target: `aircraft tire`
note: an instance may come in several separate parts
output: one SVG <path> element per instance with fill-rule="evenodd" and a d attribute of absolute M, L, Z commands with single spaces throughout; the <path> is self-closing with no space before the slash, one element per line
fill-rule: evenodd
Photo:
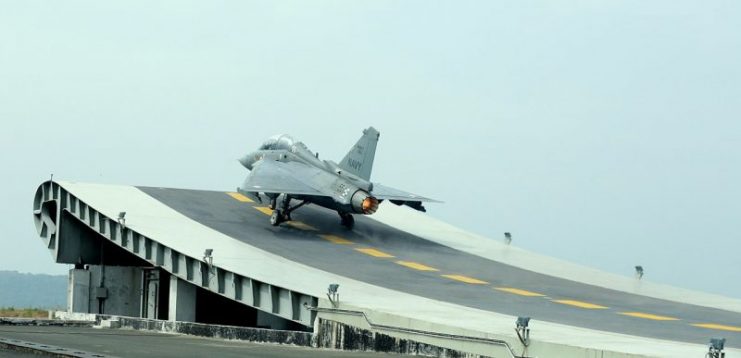
<path fill-rule="evenodd" d="M 341 215 L 341 225 L 351 230 L 354 226 L 354 218 L 351 214 L 347 213 Z"/>
<path fill-rule="evenodd" d="M 281 223 L 283 216 L 283 215 L 280 210 L 276 209 L 277 210 L 274 210 L 270 218 L 270 222 L 272 226 L 277 226 Z"/>

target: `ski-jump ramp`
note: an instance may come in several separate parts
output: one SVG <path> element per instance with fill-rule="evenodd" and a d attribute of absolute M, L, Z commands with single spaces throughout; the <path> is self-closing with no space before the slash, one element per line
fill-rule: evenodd
<path fill-rule="evenodd" d="M 371 217 L 359 216 L 352 232 L 339 225 L 336 213 L 310 206 L 293 214 L 293 221 L 274 228 L 268 223 L 269 207 L 233 192 L 92 184 L 58 181 L 41 183 L 34 198 L 34 218 L 39 234 L 57 262 L 73 264 L 95 263 L 100 259 L 97 246 L 86 244 L 79 237 L 92 232 L 140 260 L 170 273 L 174 277 L 243 304 L 311 328 L 321 319 L 401 338 L 475 354 L 499 357 L 703 357 L 708 351 L 707 342 L 713 337 L 725 337 L 727 356 L 741 356 L 741 300 L 676 288 L 603 272 L 528 252 L 454 227 L 416 211 L 386 203 Z M 529 340 L 520 339 L 514 325 L 518 317 L 531 317 Z M 340 284 L 336 295 L 331 301 L 326 288 L 331 284 Z M 205 250 L 211 250 L 211 257 L 204 257 Z"/>

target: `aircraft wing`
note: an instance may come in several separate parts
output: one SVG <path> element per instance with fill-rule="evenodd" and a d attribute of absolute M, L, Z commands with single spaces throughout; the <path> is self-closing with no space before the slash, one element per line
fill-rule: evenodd
<path fill-rule="evenodd" d="M 397 189 L 374 183 L 373 188 L 371 194 L 378 199 L 391 200 L 389 201 L 412 202 L 441 202 L 436 200 L 424 197 Z"/>
<path fill-rule="evenodd" d="M 242 185 L 241 189 L 250 192 L 275 193 L 282 193 L 300 195 L 305 195 L 326 196 L 324 194 L 307 183 L 311 183 L 316 176 L 321 174 L 321 170 L 296 162 L 281 162 L 273 160 L 262 160 L 254 165 L 250 174 Z"/>

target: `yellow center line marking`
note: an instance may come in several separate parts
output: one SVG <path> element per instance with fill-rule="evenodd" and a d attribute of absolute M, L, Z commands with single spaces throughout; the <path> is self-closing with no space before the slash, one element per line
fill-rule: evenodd
<path fill-rule="evenodd" d="M 353 242 L 340 237 L 335 235 L 318 235 L 324 239 L 336 244 L 348 245 L 353 244 Z"/>
<path fill-rule="evenodd" d="M 403 266 L 417 270 L 422 271 L 439 271 L 438 269 L 418 263 L 409 261 L 397 261 L 396 263 Z"/>
<path fill-rule="evenodd" d="M 652 320 L 663 321 L 674 321 L 679 320 L 678 318 L 663 316 L 645 313 L 637 312 L 620 312 L 617 314 L 628 316 Z"/>
<path fill-rule="evenodd" d="M 297 229 L 308 231 L 319 231 L 314 227 L 312 226 L 299 221 L 287 221 L 286 224 L 293 227 Z"/>
<path fill-rule="evenodd" d="M 261 207 L 255 206 L 254 208 L 259 211 L 267 215 L 272 215 L 273 211 L 273 210 L 268 207 Z"/>
<path fill-rule="evenodd" d="M 374 257 L 383 258 L 393 258 L 394 256 L 378 250 L 370 248 L 356 248 L 355 250 Z"/>
<path fill-rule="evenodd" d="M 737 327 L 725 325 L 708 323 L 704 323 L 700 324 L 692 324 L 692 326 L 703 328 L 711 329 L 728 331 L 735 332 L 741 332 L 741 327 Z"/>
<path fill-rule="evenodd" d="M 553 302 L 577 307 L 587 309 L 608 309 L 608 307 L 603 306 L 595 304 L 580 301 L 572 300 L 553 300 Z"/>
<path fill-rule="evenodd" d="M 467 283 L 472 284 L 488 284 L 488 282 L 462 275 L 440 275 L 443 277 L 458 281 Z"/>
<path fill-rule="evenodd" d="M 233 198 L 241 202 L 253 203 L 254 201 L 246 196 L 240 193 L 234 192 L 228 192 L 225 194 L 227 194 Z"/>
<path fill-rule="evenodd" d="M 543 297 L 546 295 L 538 293 L 520 289 L 508 287 L 496 287 L 493 289 L 513 294 L 529 297 Z"/>

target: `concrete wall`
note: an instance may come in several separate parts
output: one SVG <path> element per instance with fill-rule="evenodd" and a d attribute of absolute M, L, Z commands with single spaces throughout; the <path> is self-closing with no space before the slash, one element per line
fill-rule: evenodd
<path fill-rule="evenodd" d="M 429 357 L 454 358 L 484 358 L 488 356 L 463 352 L 391 336 L 369 330 L 351 326 L 334 321 L 318 319 L 319 323 L 315 330 L 315 342 L 317 347 L 344 350 L 353 350 L 396 353 Z M 512 357 L 510 355 L 500 357 Z"/>
<path fill-rule="evenodd" d="M 82 313 L 101 313 L 139 317 L 141 298 L 141 269 L 137 267 L 115 266 L 91 266 L 87 269 L 72 269 L 69 273 L 68 300 L 68 311 Z"/>
<path fill-rule="evenodd" d="M 142 277 L 140 268 L 136 267 L 120 266 L 93 266 L 90 268 L 91 274 L 91 301 L 99 302 L 98 296 L 103 296 L 102 312 L 98 309 L 96 312 L 110 314 L 132 316 L 138 316 L 140 311 Z M 91 303 L 91 308 L 95 309 L 98 307 Z M 104 289 L 100 289 L 101 285 Z"/>
<path fill-rule="evenodd" d="M 290 331 L 245 327 L 219 325 L 185 322 L 178 322 L 159 320 L 155 320 L 140 318 L 98 315 L 95 320 L 99 323 L 103 320 L 115 320 L 120 328 L 140 330 L 147 330 L 172 333 L 178 333 L 197 336 L 217 338 L 233 340 L 241 340 L 255 342 L 263 342 L 283 344 L 290 344 L 298 346 L 312 347 L 312 333 L 301 331 Z M 249 352 L 246 352 L 247 357 Z"/>
<path fill-rule="evenodd" d="M 72 314 L 65 312 L 50 312 L 51 318 L 58 321 L 49 321 L 27 320 L 18 324 L 35 325 L 33 324 L 51 325 L 96 326 L 102 328 L 117 328 L 154 331 L 224 339 L 283 344 L 317 348 L 356 351 L 369 351 L 406 354 L 426 357 L 455 358 L 484 358 L 488 356 L 466 353 L 406 339 L 403 339 L 330 320 L 317 319 L 314 332 L 297 331 L 218 325 L 175 321 L 93 314 Z M 307 351 L 307 356 L 322 355 L 321 351 L 315 352 Z M 504 356 L 493 356 L 493 358 L 499 358 Z"/>
<path fill-rule="evenodd" d="M 306 327 L 270 313 L 264 312 L 203 289 L 174 275 L 167 275 L 155 269 L 126 266 L 87 266 L 87 269 L 73 269 L 69 271 L 68 300 L 67 312 L 99 314 L 156 319 L 166 319 L 170 321 L 239 325 L 284 330 L 306 330 Z"/>

